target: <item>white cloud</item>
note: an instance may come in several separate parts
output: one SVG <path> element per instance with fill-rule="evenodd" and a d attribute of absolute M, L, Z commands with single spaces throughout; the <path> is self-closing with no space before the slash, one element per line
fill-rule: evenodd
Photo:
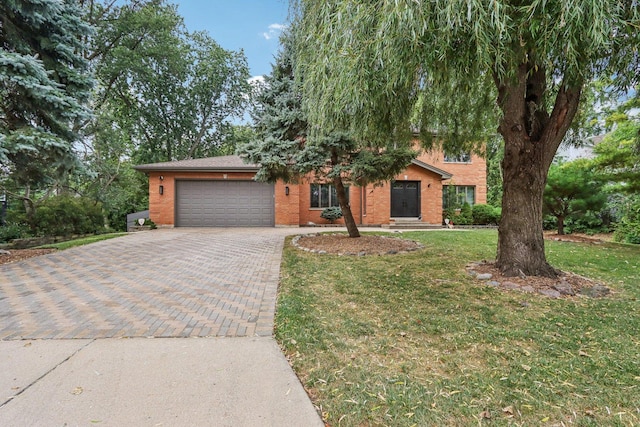
<path fill-rule="evenodd" d="M 278 37 L 282 30 L 286 28 L 286 25 L 282 24 L 274 23 L 275 24 L 271 24 L 268 26 L 268 30 L 267 32 L 263 32 L 262 35 L 266 40 L 270 40 L 274 38 Z"/>

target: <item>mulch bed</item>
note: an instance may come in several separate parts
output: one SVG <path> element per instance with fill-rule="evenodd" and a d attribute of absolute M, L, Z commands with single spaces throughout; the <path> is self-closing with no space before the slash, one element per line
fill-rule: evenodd
<path fill-rule="evenodd" d="M 358 238 L 351 238 L 345 234 L 318 234 L 313 234 L 298 236 L 293 239 L 292 244 L 305 251 L 323 254 L 352 255 L 364 256 L 365 255 L 389 255 L 414 251 L 424 248 L 420 243 L 410 240 L 390 236 L 362 235 Z"/>
<path fill-rule="evenodd" d="M 5 264 L 20 261 L 25 259 L 42 255 L 56 251 L 56 249 L 12 249 L 8 250 L 9 254 L 0 253 L 0 264 Z"/>

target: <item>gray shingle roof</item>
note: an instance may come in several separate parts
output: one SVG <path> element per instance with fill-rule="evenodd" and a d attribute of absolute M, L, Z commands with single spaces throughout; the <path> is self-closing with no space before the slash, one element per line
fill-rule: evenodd
<path fill-rule="evenodd" d="M 258 171 L 259 165 L 245 163 L 243 159 L 236 155 L 230 155 L 228 156 L 223 156 L 167 162 L 138 165 L 134 167 L 137 170 L 146 172 L 153 171 L 208 171 L 212 172 L 223 171 L 229 172 L 234 171 Z"/>

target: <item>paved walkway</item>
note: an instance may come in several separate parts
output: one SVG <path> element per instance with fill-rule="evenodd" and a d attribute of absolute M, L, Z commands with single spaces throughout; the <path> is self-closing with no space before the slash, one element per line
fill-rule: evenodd
<path fill-rule="evenodd" d="M 290 229 L 176 229 L 143 232 L 0 266 L 0 424 L 13 426 L 110 425 L 320 426 L 324 425 L 272 336 L 277 285 L 284 236 L 298 231 Z"/>

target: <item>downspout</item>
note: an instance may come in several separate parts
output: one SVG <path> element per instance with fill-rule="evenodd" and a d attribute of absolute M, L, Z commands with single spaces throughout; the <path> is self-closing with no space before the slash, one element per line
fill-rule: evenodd
<path fill-rule="evenodd" d="M 361 227 L 363 225 L 363 221 L 364 203 L 364 192 L 365 190 L 361 184 L 360 189 L 360 216 L 360 223 Z"/>

